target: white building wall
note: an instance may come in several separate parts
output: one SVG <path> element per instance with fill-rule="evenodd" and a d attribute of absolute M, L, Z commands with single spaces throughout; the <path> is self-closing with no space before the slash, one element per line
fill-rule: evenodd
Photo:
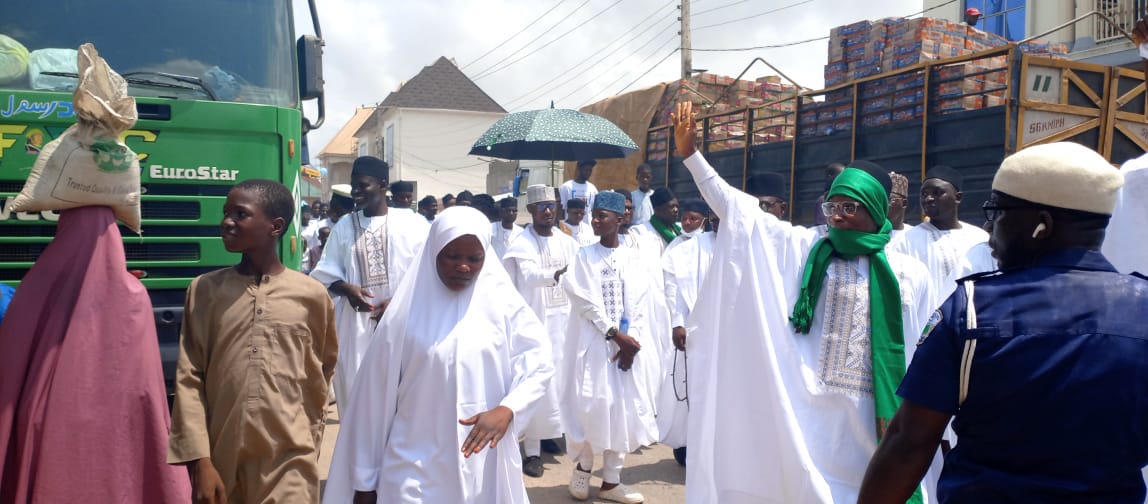
<path fill-rule="evenodd" d="M 405 180 L 417 182 L 417 196 L 433 195 L 440 197 L 446 193 L 456 194 L 464 189 L 477 193 L 486 192 L 487 184 L 488 163 L 467 154 L 475 141 L 495 122 L 502 117 L 504 113 L 489 113 L 432 109 L 392 109 L 382 116 L 380 132 L 385 137 L 386 126 L 395 126 L 394 159 L 392 170 L 392 180 Z"/>

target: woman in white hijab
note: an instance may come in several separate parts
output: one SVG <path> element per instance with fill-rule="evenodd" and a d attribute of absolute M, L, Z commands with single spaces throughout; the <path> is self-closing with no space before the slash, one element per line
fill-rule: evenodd
<path fill-rule="evenodd" d="M 541 322 L 521 298 L 490 246 L 491 227 L 487 218 L 470 207 L 452 207 L 440 213 L 432 225 L 425 249 L 402 282 L 376 330 L 353 387 L 341 427 L 324 496 L 326 504 L 373 503 L 527 503 L 517 442 L 518 430 L 528 422 L 531 406 L 543 396 L 553 372 L 549 341 Z"/>

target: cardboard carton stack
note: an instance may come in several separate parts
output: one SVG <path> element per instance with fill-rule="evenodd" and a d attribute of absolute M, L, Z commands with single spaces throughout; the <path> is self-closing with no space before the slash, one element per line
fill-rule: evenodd
<path fill-rule="evenodd" d="M 829 61 L 825 68 L 825 86 L 830 87 L 884 72 L 908 67 L 924 62 L 967 55 L 1005 45 L 1009 41 L 998 35 L 982 31 L 970 26 L 936 18 L 888 18 L 875 21 L 863 21 L 831 29 L 828 51 Z M 1021 50 L 1028 53 L 1063 59 L 1067 53 L 1067 45 L 1040 41 L 1021 44 Z M 999 64 L 1004 65 L 1004 57 Z"/>
<path fill-rule="evenodd" d="M 862 126 L 876 126 L 919 118 L 924 114 L 924 70 L 907 70 L 887 77 L 871 78 L 881 73 L 905 69 L 921 63 L 969 55 L 1005 45 L 1009 42 L 1002 37 L 966 25 L 935 18 L 887 18 L 874 21 L 862 21 L 832 29 L 828 49 L 829 60 L 824 75 L 826 88 L 870 78 L 858 85 L 857 111 L 853 110 L 852 86 L 826 92 L 824 101 L 805 105 L 798 120 L 801 135 L 825 135 L 852 128 L 854 113 Z M 930 95 L 937 98 L 929 112 L 943 113 L 1004 105 L 1004 88 L 1008 81 L 1006 56 L 1001 55 L 934 67 Z M 1044 41 L 1033 41 L 1019 46 L 1026 53 L 1055 58 L 1065 58 L 1068 46 Z"/>
<path fill-rule="evenodd" d="M 735 82 L 733 78 L 707 73 L 700 73 L 689 78 L 669 83 L 660 100 L 651 123 L 651 127 L 671 124 L 670 114 L 675 110 L 677 102 L 692 101 L 700 115 L 714 115 L 749 107 L 757 109 L 754 113 L 755 144 L 793 138 L 796 104 L 795 97 L 801 90 L 775 76 L 766 76 L 753 81 L 739 80 Z M 745 131 L 744 115 L 737 113 L 741 120 L 736 120 L 734 115 L 714 118 L 711 123 L 724 123 L 711 128 L 708 139 L 714 149 L 737 148 L 743 146 Z"/>

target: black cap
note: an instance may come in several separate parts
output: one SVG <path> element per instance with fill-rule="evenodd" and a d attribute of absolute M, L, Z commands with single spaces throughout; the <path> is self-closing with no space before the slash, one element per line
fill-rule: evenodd
<path fill-rule="evenodd" d="M 938 179 L 948 182 L 953 185 L 956 191 L 960 191 L 963 184 L 963 177 L 959 171 L 947 165 L 937 165 L 932 168 L 926 173 L 925 180 L 932 179 Z"/>
<path fill-rule="evenodd" d="M 700 198 L 687 198 L 680 201 L 680 206 L 679 208 L 682 213 L 687 212 L 695 212 L 708 217 L 711 211 L 705 201 Z"/>
<path fill-rule="evenodd" d="M 586 201 L 581 199 L 571 199 L 566 202 L 566 209 L 586 209 Z"/>
<path fill-rule="evenodd" d="M 756 197 L 771 196 L 783 199 L 788 201 L 788 195 L 785 178 L 781 174 L 772 172 L 767 172 L 751 176 L 746 183 L 746 192 Z"/>
<path fill-rule="evenodd" d="M 372 176 L 384 182 L 388 180 L 389 176 L 389 167 L 386 162 L 376 157 L 370 156 L 362 156 L 355 159 L 353 163 L 351 173 L 352 177 L 362 175 Z"/>
<path fill-rule="evenodd" d="M 650 197 L 651 204 L 655 207 L 660 206 L 669 202 L 675 198 L 675 195 L 672 190 L 666 187 L 662 187 L 655 190 Z"/>
<path fill-rule="evenodd" d="M 515 197 L 507 197 L 499 200 L 499 208 L 517 208 L 518 202 Z"/>
<path fill-rule="evenodd" d="M 390 189 L 391 193 L 406 192 L 414 192 L 414 185 L 412 182 L 404 181 L 398 181 L 391 184 Z"/>

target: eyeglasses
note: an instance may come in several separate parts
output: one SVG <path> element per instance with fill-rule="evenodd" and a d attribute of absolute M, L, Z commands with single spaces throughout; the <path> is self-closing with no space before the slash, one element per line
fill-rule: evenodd
<path fill-rule="evenodd" d="M 556 203 L 551 202 L 549 203 L 536 203 L 534 207 L 538 210 L 552 210 L 556 209 Z"/>
<path fill-rule="evenodd" d="M 982 206 L 986 221 L 993 222 L 999 218 L 1000 218 L 1002 212 L 1008 210 L 1015 210 L 1027 208 L 1034 208 L 1031 206 L 1019 205 L 1003 206 L 997 205 L 991 201 L 987 201 Z"/>
<path fill-rule="evenodd" d="M 775 201 L 761 200 L 759 203 L 759 208 L 763 211 L 768 211 L 773 207 L 782 203 L 781 201 Z"/>
<path fill-rule="evenodd" d="M 848 217 L 855 216 L 861 204 L 856 202 L 844 202 L 840 203 L 826 202 L 821 205 L 822 214 L 826 217 L 831 217 L 838 214 Z"/>

